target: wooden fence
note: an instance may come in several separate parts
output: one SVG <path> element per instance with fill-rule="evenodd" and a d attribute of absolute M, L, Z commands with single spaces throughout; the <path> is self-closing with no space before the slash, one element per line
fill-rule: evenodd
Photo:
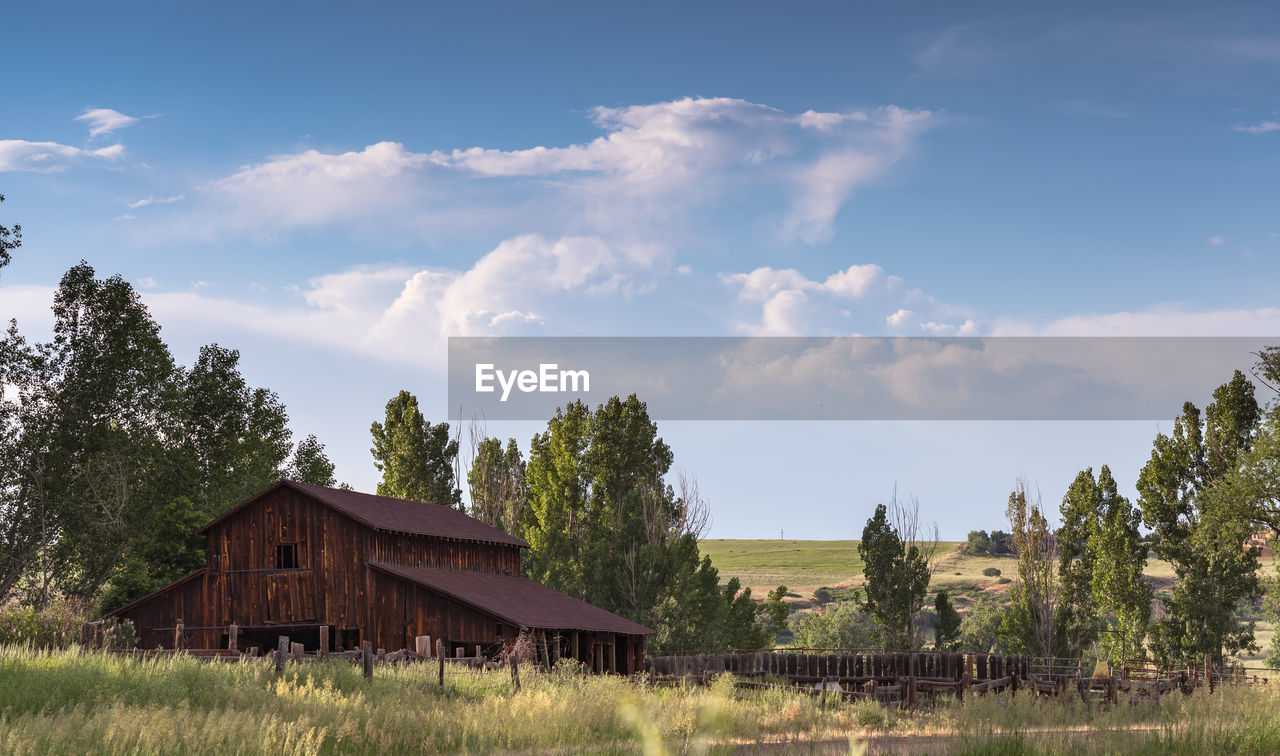
<path fill-rule="evenodd" d="M 1080 658 L 1040 658 L 991 654 L 821 649 L 792 649 L 719 652 L 684 652 L 648 658 L 645 666 L 655 682 L 662 684 L 704 683 L 717 674 L 729 673 L 738 678 L 740 688 L 788 688 L 840 700 L 870 700 L 909 707 L 935 702 L 941 694 L 963 699 L 967 695 L 1025 691 L 1029 695 L 1079 698 L 1084 702 L 1117 704 L 1123 695 L 1133 704 L 1179 690 L 1186 695 L 1203 686 L 1211 693 L 1220 684 L 1266 684 L 1272 670 L 1237 667 L 1224 670 L 1213 666 L 1177 668 L 1143 660 L 1126 661 L 1120 676 L 1085 677 Z"/>

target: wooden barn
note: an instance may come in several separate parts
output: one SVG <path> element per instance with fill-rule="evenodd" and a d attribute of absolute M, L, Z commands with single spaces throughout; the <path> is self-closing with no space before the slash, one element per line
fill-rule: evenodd
<path fill-rule="evenodd" d="M 451 508 L 281 480 L 199 530 L 208 540 L 209 565 L 107 615 L 133 620 L 144 648 L 161 648 L 173 643 L 175 626 L 182 622 L 188 648 L 226 648 L 230 625 L 238 626 L 239 647 L 274 648 L 280 634 L 315 651 L 326 626 L 331 651 L 358 648 L 363 640 L 385 649 L 413 649 L 416 636 L 444 639 L 449 654 L 462 647 L 470 655 L 478 644 L 490 656 L 527 629 L 552 645 L 551 654 L 579 659 L 591 669 L 629 674 L 642 669 L 646 627 L 520 576 L 521 551 L 528 544 Z"/>

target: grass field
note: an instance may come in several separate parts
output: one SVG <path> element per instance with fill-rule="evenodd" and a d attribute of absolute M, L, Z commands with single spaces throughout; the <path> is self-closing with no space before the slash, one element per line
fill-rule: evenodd
<path fill-rule="evenodd" d="M 868 744 L 873 752 L 1026 753 L 1280 753 L 1280 693 L 1262 688 L 1221 690 L 1217 695 L 1167 695 L 1157 703 L 1087 708 L 1078 699 L 1034 699 L 1027 695 L 971 697 L 960 703 L 945 699 L 936 709 L 906 712 L 869 703 L 822 705 L 817 698 L 782 689 L 742 691 L 726 676 L 706 687 L 656 688 L 618 677 L 584 676 L 561 669 L 549 674 L 523 671 L 523 691 L 514 694 L 507 671 L 449 670 L 445 688 L 436 685 L 434 664 L 379 668 L 372 684 L 365 682 L 354 665 L 339 661 L 290 666 L 280 679 L 265 659 L 209 664 L 181 655 L 147 659 L 72 651 L 48 653 L 0 646 L 0 753 L 126 753 L 293 754 L 463 752 L 726 753 L 745 747 L 772 752 L 847 753 Z"/>

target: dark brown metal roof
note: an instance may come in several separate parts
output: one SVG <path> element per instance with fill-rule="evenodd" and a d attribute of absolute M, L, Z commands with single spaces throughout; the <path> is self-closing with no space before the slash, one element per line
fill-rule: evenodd
<path fill-rule="evenodd" d="M 387 497 L 290 481 L 282 481 L 202 527 L 201 533 L 280 487 L 287 486 L 328 506 L 363 524 L 377 529 L 465 540 L 489 542 L 528 547 L 527 543 L 450 507 Z"/>
<path fill-rule="evenodd" d="M 370 561 L 371 567 L 447 595 L 480 611 L 517 626 L 548 629 L 567 629 L 640 635 L 653 633 L 647 627 L 522 577 L 490 573 L 401 566 Z"/>

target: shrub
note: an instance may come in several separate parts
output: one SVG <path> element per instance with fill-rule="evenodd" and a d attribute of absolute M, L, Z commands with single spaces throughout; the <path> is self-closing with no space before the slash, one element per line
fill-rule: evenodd
<path fill-rule="evenodd" d="M 110 618 L 104 621 L 102 628 L 102 642 L 103 648 L 114 650 L 123 650 L 135 648 L 139 640 L 133 622 L 127 619 Z"/>
<path fill-rule="evenodd" d="M 82 604 L 58 600 L 41 609 L 15 604 L 0 608 L 0 644 L 27 644 L 41 648 L 67 648 L 81 640 L 81 633 L 87 618 L 87 613 Z"/>
<path fill-rule="evenodd" d="M 999 577 L 1001 574 L 1001 570 L 997 568 L 993 567 L 988 567 L 982 570 L 982 575 L 989 577 Z"/>
<path fill-rule="evenodd" d="M 1001 584 L 1001 585 L 1010 583 L 1012 580 L 1006 577 L 1001 577 L 997 580 L 997 584 Z"/>

